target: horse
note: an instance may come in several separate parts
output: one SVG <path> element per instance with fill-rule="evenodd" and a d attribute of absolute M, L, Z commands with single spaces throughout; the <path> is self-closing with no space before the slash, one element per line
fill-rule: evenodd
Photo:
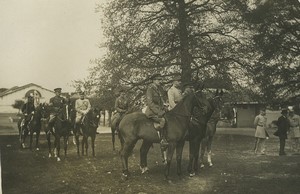
<path fill-rule="evenodd" d="M 100 119 L 100 111 L 96 108 L 91 108 L 89 112 L 84 116 L 82 123 L 82 130 L 83 134 L 82 145 L 82 155 L 84 155 L 84 146 L 86 155 L 88 155 L 88 137 L 91 137 L 91 142 L 92 152 L 93 158 L 95 155 L 95 149 L 94 151 L 95 145 L 95 140 L 97 132 L 97 129 L 99 125 Z"/>
<path fill-rule="evenodd" d="M 190 125 L 189 144 L 189 161 L 188 168 L 189 176 L 192 177 L 195 175 L 198 170 L 198 164 L 200 145 L 202 145 L 201 148 L 205 150 L 205 144 L 202 140 L 206 138 L 207 137 L 211 137 L 212 133 L 213 132 L 207 130 L 214 126 L 212 124 L 211 126 L 212 117 L 217 111 L 221 105 L 223 101 L 222 100 L 223 91 L 219 92 L 217 89 L 215 96 L 212 98 L 208 98 L 207 110 L 201 113 L 200 111 L 200 113 L 202 118 L 199 122 L 198 120 L 196 125 Z M 212 138 L 210 138 L 211 140 L 212 142 Z"/>
<path fill-rule="evenodd" d="M 142 145 L 140 149 L 140 167 L 143 173 L 148 171 L 147 164 L 147 154 L 149 150 L 153 143 L 159 143 L 159 138 L 156 129 L 155 130 L 153 121 L 146 117 L 146 115 L 140 112 L 134 112 L 124 116 L 119 125 L 119 135 L 121 144 L 121 148 L 120 153 L 122 164 L 123 169 L 122 178 L 127 179 L 129 174 L 128 167 L 128 158 L 138 140 L 141 139 L 143 140 Z M 200 106 L 203 101 L 208 103 L 201 91 L 197 91 L 187 95 L 170 111 L 165 114 L 166 124 L 165 129 L 167 133 L 167 139 L 169 143 L 167 150 L 166 161 L 165 166 L 165 170 L 164 174 L 166 179 L 168 179 L 171 161 L 176 147 L 177 171 L 178 176 L 182 175 L 181 174 L 181 165 L 182 153 L 185 141 L 185 137 L 188 131 L 188 126 L 190 122 L 192 110 L 194 106 Z"/>
<path fill-rule="evenodd" d="M 36 133 L 36 146 L 35 144 L 36 150 L 39 150 L 39 139 L 41 128 L 41 120 L 43 116 L 42 113 L 42 105 L 38 105 L 40 106 L 37 106 L 35 111 L 33 112 L 27 126 L 27 129 L 25 125 L 24 126 L 25 119 L 23 118 L 18 121 L 18 125 L 20 141 L 20 147 L 25 148 L 25 140 L 29 133 L 30 137 L 30 147 L 29 145 L 30 150 L 32 150 L 33 136 L 34 133 Z"/>
<path fill-rule="evenodd" d="M 57 157 L 57 161 L 61 161 L 60 156 L 60 141 L 61 137 L 63 137 L 64 145 L 64 152 L 65 158 L 67 155 L 67 151 L 68 139 L 72 125 L 70 119 L 70 114 L 68 105 L 64 105 L 54 119 L 54 123 L 53 130 L 49 130 L 47 126 L 49 121 L 49 117 L 46 124 L 45 126 L 44 124 L 46 136 L 48 144 L 49 158 L 52 156 L 51 141 L 51 135 L 55 136 L 54 137 L 54 148 L 55 152 L 54 153 L 55 157 Z M 49 106 L 45 106 L 44 108 L 48 115 L 49 115 Z"/>

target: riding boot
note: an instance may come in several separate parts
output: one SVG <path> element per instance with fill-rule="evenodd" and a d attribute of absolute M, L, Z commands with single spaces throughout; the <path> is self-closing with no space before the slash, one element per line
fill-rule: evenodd
<path fill-rule="evenodd" d="M 158 130 L 157 132 L 160 140 L 160 145 L 162 150 L 166 150 L 169 144 L 168 143 L 162 132 Z"/>

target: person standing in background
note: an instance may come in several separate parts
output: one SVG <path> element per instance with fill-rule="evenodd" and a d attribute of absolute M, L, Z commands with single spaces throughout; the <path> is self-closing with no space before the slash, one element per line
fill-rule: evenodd
<path fill-rule="evenodd" d="M 287 133 L 289 129 L 290 125 L 288 117 L 288 111 L 287 109 L 283 109 L 281 112 L 282 115 L 278 118 L 277 124 L 278 128 L 274 135 L 279 137 L 280 143 L 280 148 L 279 155 L 282 156 L 286 155 L 285 150 L 284 152 L 285 146 L 285 145 L 287 137 Z"/>
<path fill-rule="evenodd" d="M 256 138 L 254 151 L 256 155 L 257 154 L 265 155 L 265 141 L 267 137 L 267 133 L 265 128 L 266 128 L 267 119 L 266 117 L 266 113 L 265 109 L 261 109 L 260 112 L 260 114 L 256 116 L 254 122 L 254 126 L 256 130 L 255 131 L 255 138 Z"/>
<path fill-rule="evenodd" d="M 291 148 L 294 153 L 299 153 L 300 151 L 299 143 L 300 135 L 300 129 L 299 127 L 300 123 L 300 119 L 299 115 L 295 114 L 293 109 L 291 109 L 290 111 L 289 109 L 289 114 L 288 118 L 290 123 L 289 137 L 291 142 Z"/>

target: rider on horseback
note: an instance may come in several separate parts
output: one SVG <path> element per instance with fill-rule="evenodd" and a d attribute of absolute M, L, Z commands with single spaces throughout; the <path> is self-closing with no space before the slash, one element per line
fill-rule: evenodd
<path fill-rule="evenodd" d="M 53 132 L 54 122 L 55 124 L 55 119 L 60 113 L 65 103 L 65 99 L 62 97 L 61 96 L 61 88 L 54 88 L 55 96 L 50 99 L 49 104 L 49 105 L 51 108 L 50 116 L 48 125 L 47 129 L 48 133 L 51 132 Z"/>
<path fill-rule="evenodd" d="M 84 92 L 80 92 L 80 98 L 75 101 L 76 118 L 75 121 L 75 129 L 78 129 L 75 131 L 77 131 L 82 134 L 81 128 L 80 126 L 85 116 L 89 111 L 91 109 L 91 105 L 89 99 L 85 98 L 85 94 Z"/>
<path fill-rule="evenodd" d="M 21 110 L 23 115 L 24 115 L 23 125 L 25 130 L 28 130 L 28 124 L 31 119 L 33 114 L 34 114 L 35 109 L 34 104 L 34 100 L 33 96 L 29 95 L 27 99 L 27 102 L 23 105 Z"/>
<path fill-rule="evenodd" d="M 116 125 L 117 130 L 118 130 L 118 126 L 121 120 L 128 110 L 129 104 L 129 102 L 127 98 L 126 99 L 126 94 L 124 89 L 122 89 L 119 91 L 120 95 L 116 100 L 115 102 L 115 106 L 116 114 L 115 112 L 114 117 Z"/>
<path fill-rule="evenodd" d="M 166 108 L 164 102 L 165 93 L 161 85 L 162 76 L 159 74 L 154 74 L 152 77 L 153 83 L 149 85 L 149 86 L 146 93 L 147 107 L 145 112 L 146 116 L 154 121 L 154 126 L 157 131 L 160 142 L 162 148 L 167 148 L 165 147 L 169 144 L 168 143 L 165 137 L 166 137 L 166 131 L 162 129 L 164 129 L 165 122 L 165 118 L 163 117 L 166 111 Z"/>

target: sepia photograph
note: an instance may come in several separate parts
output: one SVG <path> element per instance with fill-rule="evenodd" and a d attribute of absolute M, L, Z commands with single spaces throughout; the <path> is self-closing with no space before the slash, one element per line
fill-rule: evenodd
<path fill-rule="evenodd" d="M 300 194 L 300 0 L 87 0 L 0 0 L 0 194 L 40 194 L 171 194 L 175 193 L 208 194 L 247 194 Z"/>

